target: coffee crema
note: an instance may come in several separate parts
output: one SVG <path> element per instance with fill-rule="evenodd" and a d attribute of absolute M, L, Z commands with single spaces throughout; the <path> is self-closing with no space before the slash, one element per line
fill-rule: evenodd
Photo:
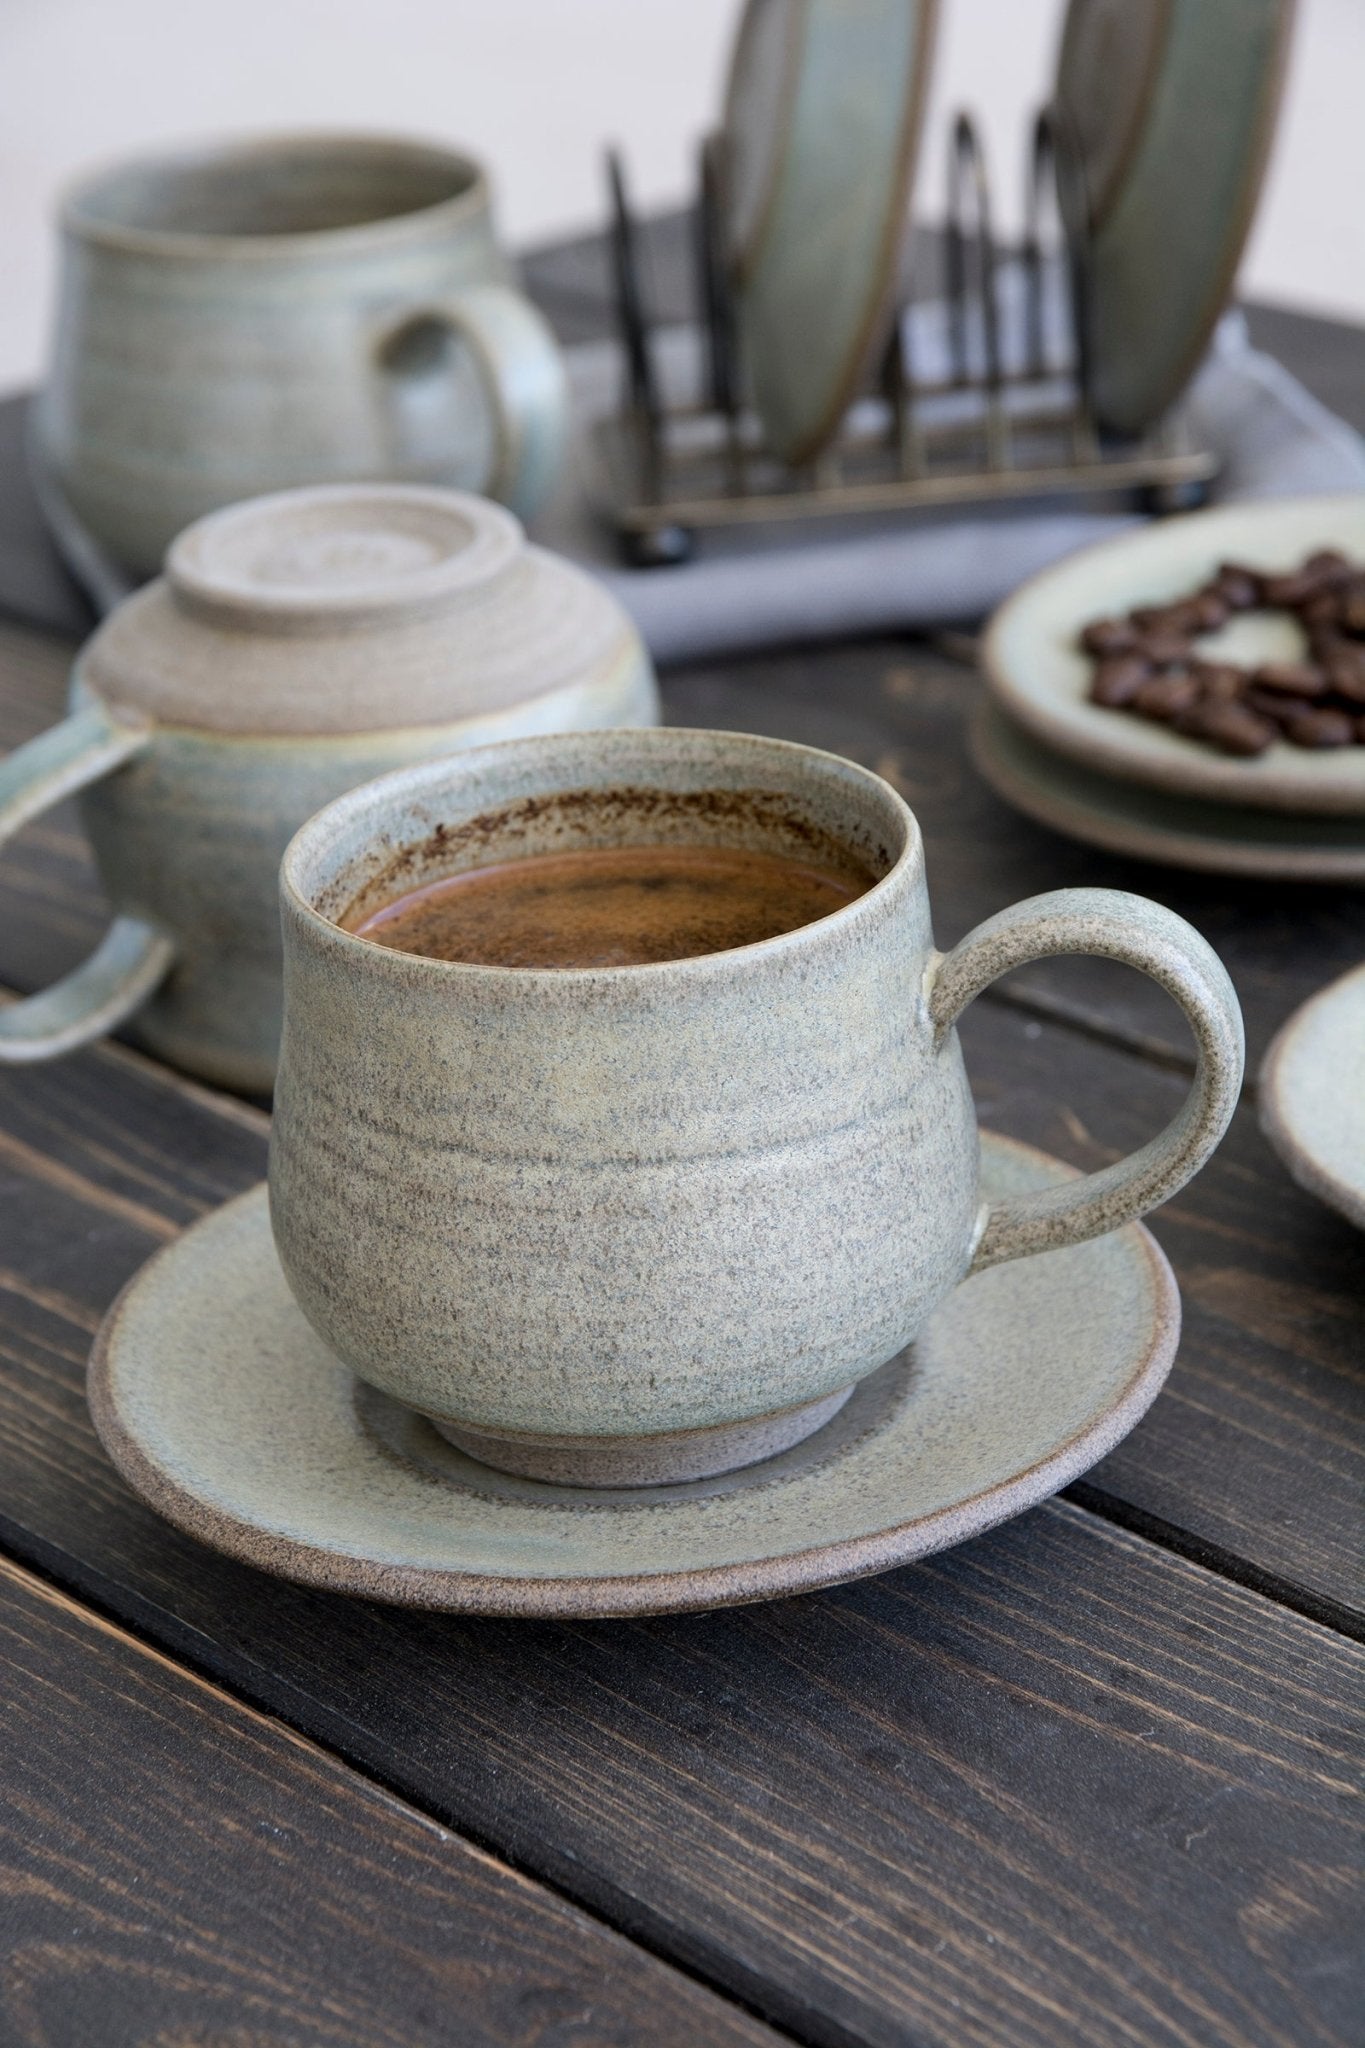
<path fill-rule="evenodd" d="M 440 960 L 517 968 L 610 968 L 685 959 L 753 944 L 810 923 L 847 905 L 872 887 L 877 877 L 852 863 L 842 871 L 752 849 L 682 844 L 586 849 L 532 856 L 463 872 L 405 892 L 345 928 L 383 946 Z"/>

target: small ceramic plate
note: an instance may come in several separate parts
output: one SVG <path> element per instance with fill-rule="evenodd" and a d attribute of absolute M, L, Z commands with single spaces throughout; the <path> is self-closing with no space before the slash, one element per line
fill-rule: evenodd
<path fill-rule="evenodd" d="M 1092 388 L 1100 424 L 1127 435 L 1141 433 L 1174 401 L 1195 369 L 1229 293 L 1254 212 L 1279 105 L 1293 0 L 1071 0 L 1062 38 L 1054 92 L 1077 152 L 1089 212 L 1089 285 Z"/>
<path fill-rule="evenodd" d="M 1265 1132 L 1298 1183 L 1365 1229 L 1365 969 L 1363 965 L 1326 987 L 1291 1016 L 1272 1043 L 1261 1069 L 1258 1093 L 1260 1119 Z"/>
<path fill-rule="evenodd" d="M 1335 883 L 1365 879 L 1365 819 L 1304 816 L 1203 802 L 1113 780 L 1052 752 L 1005 717 L 995 705 L 982 704 L 972 727 L 972 756 L 983 777 L 1007 802 L 1041 824 L 1109 852 L 1198 871 L 1276 879 Z"/>
<path fill-rule="evenodd" d="M 748 0 L 732 56 L 723 127 L 727 235 L 732 263 L 739 336 L 769 446 L 791 463 L 806 461 L 830 438 L 886 337 L 909 205 L 938 0 Z"/>
<path fill-rule="evenodd" d="M 1180 1300 L 1168 1264 L 1148 1232 L 1135 1225 L 1084 1245 L 1003 1265 L 967 1281 L 937 1313 L 919 1342 L 858 1387 L 836 1418 L 794 1450 L 725 1478 L 670 1487 L 596 1493 L 507 1478 L 453 1450 L 418 1415 L 358 1384 L 314 1334 L 291 1297 L 275 1254 L 263 1186 L 204 1219 L 140 1271 L 107 1315 L 92 1352 L 89 1398 L 100 1437 L 128 1483 L 169 1520 L 216 1548 L 293 1580 L 414 1606 L 493 1614 L 579 1617 L 696 1609 L 756 1600 L 869 1574 L 965 1539 L 1051 1494 L 1113 1447 L 1139 1419 L 1166 1378 L 1178 1341 Z M 1038 1187 L 1066 1177 L 1069 1170 L 1028 1147 L 984 1135 L 983 1176 L 988 1193 Z"/>
<path fill-rule="evenodd" d="M 1076 645 L 1077 632 L 1089 621 L 1190 593 L 1229 558 L 1267 569 L 1289 569 L 1318 547 L 1336 547 L 1365 562 L 1365 493 L 1270 501 L 1212 509 L 1136 530 L 1077 552 L 1025 582 L 996 612 L 984 638 L 982 656 L 988 684 L 1012 720 L 1059 753 L 1109 776 L 1220 804 L 1298 812 L 1356 814 L 1365 837 L 1365 746 L 1309 752 L 1280 740 L 1254 760 L 1226 756 L 1165 726 L 1088 701 L 1091 661 Z M 1298 627 L 1285 614 L 1253 613 L 1238 617 L 1196 645 L 1241 664 L 1298 657 L 1304 645 Z"/>

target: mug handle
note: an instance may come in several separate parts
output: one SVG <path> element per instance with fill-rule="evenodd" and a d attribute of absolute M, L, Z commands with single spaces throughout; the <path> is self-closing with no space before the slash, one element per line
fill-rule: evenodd
<path fill-rule="evenodd" d="M 455 335 L 469 345 L 495 428 L 497 450 L 493 472 L 484 483 L 481 494 L 500 500 L 523 519 L 529 517 L 551 487 L 562 463 L 568 436 L 569 408 L 567 377 L 558 345 L 546 320 L 523 295 L 503 285 L 481 284 L 406 312 L 377 340 L 377 361 L 389 375 L 405 375 L 404 355 L 433 329 Z"/>
<path fill-rule="evenodd" d="M 137 917 L 117 916 L 99 946 L 84 963 L 48 989 L 0 1008 L 0 1065 L 29 1063 L 59 1056 L 107 1033 L 135 1011 L 163 978 L 173 960 L 173 941 Z M 0 845 L 33 818 L 133 757 L 149 743 L 153 727 L 148 719 L 115 718 L 102 704 L 91 704 L 0 760 Z"/>
<path fill-rule="evenodd" d="M 1212 948 L 1191 925 L 1160 904 L 1127 892 L 1080 888 L 1051 892 L 1025 900 L 983 922 L 948 954 L 931 956 L 924 995 L 937 1046 L 942 1046 L 968 1003 L 1002 973 L 1042 957 L 1084 953 L 1113 959 L 1143 970 L 1175 999 L 1192 1025 L 1198 1062 L 1190 1092 L 1177 1115 L 1158 1136 L 1120 1162 L 1061 1185 L 984 1206 L 970 1271 L 1095 1237 L 1134 1220 L 1174 1194 L 1202 1165 L 1222 1137 L 1238 1098 L 1245 1061 L 1241 1012 L 1228 974 Z"/>

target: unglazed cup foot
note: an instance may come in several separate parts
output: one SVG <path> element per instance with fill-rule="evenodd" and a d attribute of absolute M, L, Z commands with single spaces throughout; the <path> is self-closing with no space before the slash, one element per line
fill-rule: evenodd
<path fill-rule="evenodd" d="M 433 1426 L 449 1443 L 481 1463 L 513 1475 L 552 1484 L 586 1488 L 647 1487 L 715 1477 L 779 1455 L 814 1433 L 837 1414 L 854 1390 L 851 1385 L 812 1402 L 728 1424 L 635 1437 L 541 1436 L 497 1433 L 429 1417 Z"/>

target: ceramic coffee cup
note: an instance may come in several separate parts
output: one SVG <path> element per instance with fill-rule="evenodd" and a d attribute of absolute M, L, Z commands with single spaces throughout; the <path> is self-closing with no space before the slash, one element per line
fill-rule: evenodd
<path fill-rule="evenodd" d="M 829 1419 L 856 1383 L 910 1342 L 934 1306 L 971 1270 L 1096 1236 L 1144 1212 L 1179 1188 L 1215 1147 L 1235 1104 L 1244 1061 L 1240 1011 L 1224 969 L 1202 937 L 1163 906 L 1118 891 L 1067 890 L 1029 900 L 988 920 L 945 957 L 933 949 L 921 835 L 912 812 L 883 780 L 846 760 L 776 740 L 666 729 L 524 740 L 390 776 L 333 803 L 299 831 L 281 865 L 286 1016 L 269 1163 L 273 1228 L 288 1283 L 315 1330 L 360 1378 L 430 1417 L 458 1445 L 489 1464 L 536 1479 L 592 1485 L 643 1484 L 704 1476 L 777 1453 Z M 339 927 L 404 890 L 460 870 L 545 851 L 665 841 L 744 846 L 870 868 L 877 884 L 836 913 L 762 943 L 660 965 L 532 971 L 446 962 L 390 950 Z M 1175 996 L 1193 1026 L 1199 1063 L 1187 1102 L 1167 1130 L 1127 1159 L 1076 1181 L 985 1207 L 978 1188 L 978 1131 L 953 1021 L 985 985 L 1022 962 L 1063 951 L 1102 954 L 1142 968 Z"/>
<path fill-rule="evenodd" d="M 116 919 L 90 961 L 48 991 L 0 1009 L 0 1063 L 52 1058 L 130 1019 L 133 1034 L 156 1054 L 220 1084 L 263 1093 L 271 1087 L 282 1012 L 277 868 L 294 829 L 329 799 L 387 769 L 518 734 L 651 722 L 658 714 L 652 666 L 633 625 L 605 589 L 573 566 L 527 543 L 515 517 L 484 499 L 416 486 L 330 487 L 281 494 L 218 513 L 191 527 L 171 548 L 165 575 L 120 605 L 83 650 L 74 669 L 71 717 L 0 762 L 0 840 L 74 790 Z"/>
<path fill-rule="evenodd" d="M 38 468 L 85 531 L 134 573 L 154 575 L 173 536 L 208 510 L 283 487 L 364 479 L 438 483 L 486 492 L 527 515 L 550 484 L 562 454 L 568 412 L 562 363 L 547 323 L 509 283 L 494 237 L 486 175 L 474 160 L 438 147 L 370 137 L 320 135 L 257 140 L 127 164 L 89 179 L 70 194 L 62 211 L 62 274 L 52 359 L 35 426 Z"/>

